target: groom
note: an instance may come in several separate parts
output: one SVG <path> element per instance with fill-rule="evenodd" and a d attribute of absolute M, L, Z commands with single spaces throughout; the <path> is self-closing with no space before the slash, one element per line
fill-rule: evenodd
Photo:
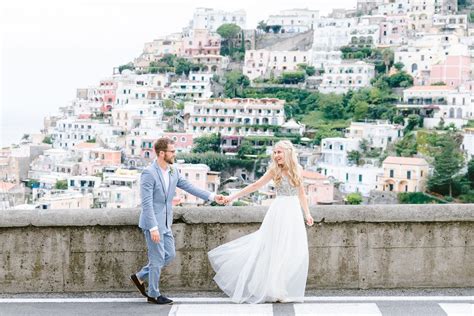
<path fill-rule="evenodd" d="M 172 201 L 176 187 L 180 188 L 189 193 L 204 200 L 214 200 L 221 205 L 225 203 L 224 197 L 195 187 L 179 174 L 178 170 L 173 165 L 176 154 L 173 140 L 166 138 L 160 138 L 153 144 L 157 159 L 151 165 L 145 168 L 141 176 L 141 201 L 142 207 L 138 226 L 144 231 L 148 252 L 148 264 L 137 273 L 129 277 L 138 289 L 147 299 L 149 303 L 160 304 L 170 304 L 174 302 L 160 293 L 159 284 L 161 269 L 172 261 L 175 257 L 175 245 L 171 227 L 173 220 Z M 148 296 L 145 290 L 144 281 L 148 278 Z"/>

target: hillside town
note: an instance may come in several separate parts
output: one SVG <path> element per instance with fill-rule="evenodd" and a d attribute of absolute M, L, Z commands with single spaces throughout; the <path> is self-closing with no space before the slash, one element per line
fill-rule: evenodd
<path fill-rule="evenodd" d="M 283 139 L 291 140 L 296 148 L 310 205 L 329 204 L 464 203 L 474 202 L 474 77 L 474 7 L 464 0 L 358 0 L 356 9 L 336 9 L 326 16 L 312 8 L 290 9 L 265 17 L 256 25 L 248 25 L 246 10 L 228 12 L 213 8 L 196 8 L 189 22 L 183 21 L 183 29 L 145 42 L 141 54 L 130 57 L 130 63 L 114 66 L 109 76 L 98 78 L 89 87 L 77 87 L 77 93 L 52 116 L 45 117 L 42 130 L 35 134 L 24 134 L 17 145 L 0 149 L 0 209 L 54 209 L 135 208 L 140 206 L 140 172 L 155 159 L 153 144 L 160 136 L 172 139 L 178 152 L 177 166 L 182 176 L 199 188 L 227 195 L 262 177 L 270 162 L 272 144 Z M 235 201 L 233 205 L 268 205 L 275 197 L 275 188 L 271 183 L 248 197 Z M 201 206 L 206 202 L 178 189 L 172 203 L 177 206 Z"/>

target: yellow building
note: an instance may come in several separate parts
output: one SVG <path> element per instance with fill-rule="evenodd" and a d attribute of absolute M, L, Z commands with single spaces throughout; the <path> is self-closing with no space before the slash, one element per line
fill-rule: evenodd
<path fill-rule="evenodd" d="M 377 190 L 382 191 L 405 192 L 422 192 L 424 191 L 429 170 L 429 166 L 425 159 L 421 158 L 397 157 L 387 157 L 384 161 L 382 166 L 383 168 L 383 175 L 379 177 L 377 188 Z"/>

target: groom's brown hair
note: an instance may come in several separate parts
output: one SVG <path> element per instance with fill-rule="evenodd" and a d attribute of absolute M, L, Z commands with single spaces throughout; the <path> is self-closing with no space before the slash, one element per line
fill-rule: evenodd
<path fill-rule="evenodd" d="M 168 145 L 170 144 L 174 144 L 174 141 L 166 137 L 162 137 L 157 140 L 154 145 L 154 149 L 157 157 L 158 156 L 160 151 L 166 152 L 168 149 Z"/>

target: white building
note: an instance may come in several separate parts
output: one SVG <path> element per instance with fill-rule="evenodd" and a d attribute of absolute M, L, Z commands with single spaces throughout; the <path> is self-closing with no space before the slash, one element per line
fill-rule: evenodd
<path fill-rule="evenodd" d="M 210 8 L 204 8 L 196 8 L 194 12 L 193 18 L 189 26 L 190 29 L 206 29 L 215 32 L 222 24 L 226 24 L 230 23 L 238 25 L 242 29 L 246 29 L 246 13 L 244 10 L 228 11 L 217 10 Z"/>
<path fill-rule="evenodd" d="M 312 49 L 314 51 L 334 51 L 339 50 L 342 46 L 346 46 L 350 41 L 350 33 L 357 23 L 357 20 L 354 18 L 335 19 L 333 18 L 321 18 L 314 26 L 314 37 Z"/>
<path fill-rule="evenodd" d="M 368 140 L 370 147 L 375 148 L 380 148 L 384 150 L 388 147 L 386 146 L 403 136 L 403 126 L 391 124 L 385 121 L 378 121 L 373 123 L 357 122 L 351 122 L 351 126 L 347 129 L 346 138 L 360 139 L 358 140 L 364 139 Z"/>
<path fill-rule="evenodd" d="M 272 73 L 277 76 L 286 71 L 293 71 L 298 70 L 298 64 L 304 64 L 311 65 L 311 51 L 271 51 L 264 49 L 260 50 L 247 50 L 245 54 L 245 60 L 243 70 L 243 74 L 247 76 L 252 80 L 259 77 L 270 77 Z"/>
<path fill-rule="evenodd" d="M 187 79 L 179 79 L 178 81 L 171 83 L 171 94 L 175 99 L 188 100 L 192 100 L 196 98 L 202 98 L 209 99 L 212 95 L 211 86 L 211 82 L 213 74 L 207 73 L 190 73 Z"/>
<path fill-rule="evenodd" d="M 275 25 L 280 25 L 281 27 L 280 33 L 299 33 L 307 31 L 313 29 L 319 18 L 319 10 L 299 9 L 292 9 L 290 10 L 281 10 L 277 15 L 272 15 L 267 19 L 266 24 L 270 26 Z"/>
<path fill-rule="evenodd" d="M 266 128 L 266 126 L 259 127 L 259 125 L 270 125 L 281 126 L 284 122 L 284 100 L 266 98 L 262 99 L 236 99 L 220 99 L 198 100 L 191 102 L 186 102 L 184 111 L 185 119 L 185 128 L 188 133 L 220 133 L 224 135 L 240 135 L 244 136 L 253 135 L 273 135 L 272 131 Z"/>
<path fill-rule="evenodd" d="M 375 189 L 377 184 L 377 176 L 383 169 L 369 165 L 359 166 L 351 165 L 347 157 L 350 151 L 359 150 L 360 138 L 324 138 L 321 143 L 321 158 L 316 167 L 323 176 L 331 177 L 341 183 L 340 190 L 345 193 L 360 192 L 363 196 L 368 196 L 370 191 Z"/>
<path fill-rule="evenodd" d="M 474 93 L 471 91 L 461 91 L 457 90 L 452 92 L 447 95 L 446 102 L 441 102 L 441 104 L 437 105 L 438 109 L 435 113 L 433 118 L 424 118 L 424 127 L 429 128 L 434 128 L 443 120 L 445 126 L 450 125 L 452 122 L 457 128 L 461 128 L 468 123 L 468 121 L 473 119 L 474 107 Z"/>
<path fill-rule="evenodd" d="M 339 137 L 335 137 L 333 138 L 326 138 L 322 139 L 321 144 L 321 164 L 335 165 L 342 166 L 346 166 L 350 163 L 347 158 L 349 151 L 359 150 L 359 146 L 360 140 L 358 139 L 343 138 Z M 324 174 L 326 176 L 330 176 L 328 174 Z"/>
<path fill-rule="evenodd" d="M 79 175 L 80 176 L 75 176 L 67 178 L 68 189 L 71 190 L 83 192 L 87 192 L 92 193 L 94 189 L 99 187 L 102 181 L 100 177 Z"/>
<path fill-rule="evenodd" d="M 55 128 L 51 128 L 50 133 L 52 137 L 53 144 L 53 148 L 70 149 L 80 143 L 88 141 L 95 141 L 98 134 L 102 134 L 102 129 L 107 129 L 110 125 L 93 120 L 86 120 L 74 118 L 67 118 L 58 121 Z"/>
<path fill-rule="evenodd" d="M 471 160 L 474 154 L 474 129 L 470 128 L 465 128 L 463 132 L 463 142 L 460 149 L 464 150 L 467 157 L 467 160 Z"/>
<path fill-rule="evenodd" d="M 324 69 L 323 80 L 320 86 L 319 91 L 323 93 L 345 93 L 351 90 L 358 90 L 358 89 L 371 86 L 370 80 L 375 77 L 375 65 L 367 63 L 363 61 L 344 60 L 337 64 L 331 64 L 325 65 Z"/>
<path fill-rule="evenodd" d="M 341 59 L 342 53 L 339 49 L 335 51 L 312 51 L 312 60 L 311 64 L 317 69 L 324 69 L 324 66 L 327 65 L 333 64 L 337 64 L 341 63 L 342 57 Z"/>
<path fill-rule="evenodd" d="M 95 206 L 99 208 L 132 208 L 137 207 L 141 204 L 140 195 L 140 174 L 135 170 L 117 169 L 114 173 L 104 172 L 104 179 L 102 185 L 94 190 Z"/>

